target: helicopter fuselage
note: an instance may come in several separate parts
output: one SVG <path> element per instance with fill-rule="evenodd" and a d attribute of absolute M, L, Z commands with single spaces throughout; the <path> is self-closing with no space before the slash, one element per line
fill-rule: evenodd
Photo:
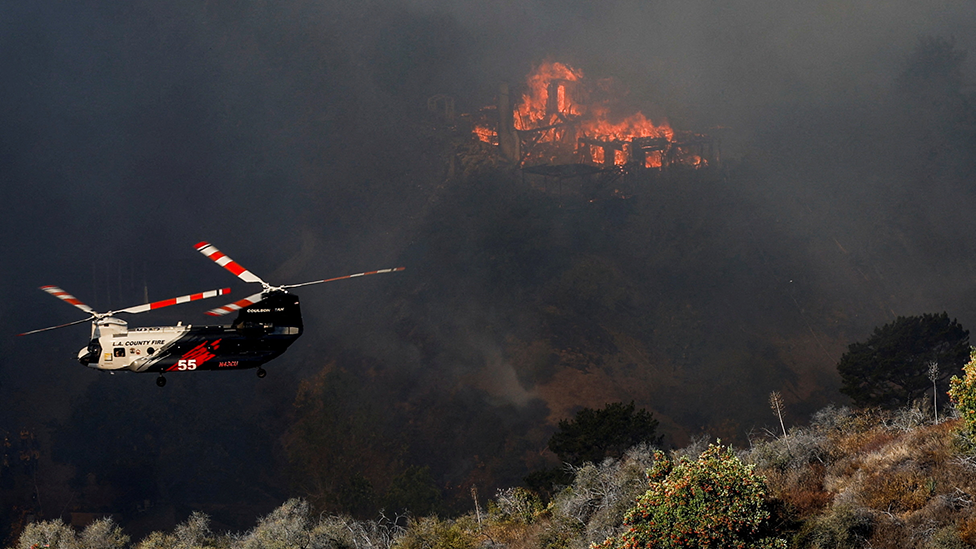
<path fill-rule="evenodd" d="M 303 332 L 303 327 L 298 296 L 284 292 L 273 292 L 252 305 L 241 309 L 231 326 L 195 326 L 178 324 L 174 326 L 128 328 L 125 322 L 112 317 L 102 319 L 93 324 L 92 337 L 88 346 L 79 351 L 78 361 L 91 368 L 110 371 L 123 370 L 160 373 L 180 371 L 245 369 L 258 367 L 282 354 Z"/>

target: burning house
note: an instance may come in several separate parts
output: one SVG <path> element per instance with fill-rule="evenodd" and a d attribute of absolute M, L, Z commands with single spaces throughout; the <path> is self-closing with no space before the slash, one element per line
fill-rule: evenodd
<path fill-rule="evenodd" d="M 496 146 L 500 155 L 527 173 L 560 178 L 583 176 L 598 173 L 629 173 L 650 170 L 662 171 L 678 166 L 697 169 L 718 165 L 720 154 L 717 140 L 705 134 L 675 131 L 666 121 L 656 124 L 639 112 L 623 116 L 610 111 L 615 100 L 613 83 L 609 80 L 590 82 L 585 80 L 582 71 L 558 62 L 546 62 L 527 78 L 524 94 L 515 99 L 507 83 L 500 86 L 496 105 L 483 110 L 473 125 L 473 133 L 480 141 Z"/>

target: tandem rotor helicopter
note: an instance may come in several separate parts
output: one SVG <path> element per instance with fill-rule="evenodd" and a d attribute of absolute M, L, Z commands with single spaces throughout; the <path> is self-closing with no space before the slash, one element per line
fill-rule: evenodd
<path fill-rule="evenodd" d="M 231 325 L 211 326 L 184 325 L 129 328 L 126 322 L 113 316 L 120 313 L 140 313 L 164 307 L 229 294 L 229 287 L 100 313 L 56 286 L 44 286 L 40 289 L 84 311 L 89 317 L 61 325 L 24 332 L 22 336 L 92 321 L 91 340 L 77 355 L 78 362 L 90 368 L 112 372 L 123 370 L 158 373 L 156 384 L 162 388 L 166 382 L 165 373 L 179 371 L 257 369 L 257 377 L 264 378 L 267 372 L 260 366 L 282 354 L 304 332 L 298 297 L 285 290 L 289 289 L 377 274 L 403 271 L 404 267 L 372 271 L 290 285 L 273 286 L 247 270 L 207 242 L 200 242 L 194 247 L 201 253 L 245 282 L 261 284 L 262 291 L 245 298 L 206 312 L 209 316 L 221 316 L 238 311 L 237 316 Z"/>

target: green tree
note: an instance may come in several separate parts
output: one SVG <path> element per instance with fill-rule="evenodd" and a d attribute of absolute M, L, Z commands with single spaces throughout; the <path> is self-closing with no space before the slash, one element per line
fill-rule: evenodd
<path fill-rule="evenodd" d="M 394 478 L 384 497 L 386 510 L 397 513 L 403 513 L 408 512 L 415 516 L 423 516 L 435 514 L 442 509 L 442 496 L 441 491 L 432 478 L 429 467 L 410 466 Z"/>
<path fill-rule="evenodd" d="M 294 420 L 282 439 L 288 456 L 290 473 L 295 486 L 315 509 L 345 513 L 360 517 L 373 515 L 378 511 L 379 495 L 384 494 L 401 468 L 400 459 L 402 449 L 396 434 L 388 431 L 388 422 L 384 421 L 384 408 L 367 394 L 368 390 L 352 373 L 329 365 L 300 384 L 294 403 Z"/>
<path fill-rule="evenodd" d="M 946 387 L 948 377 L 959 370 L 969 357 L 969 332 L 944 312 L 940 314 L 927 314 L 919 316 L 899 317 L 893 322 L 876 329 L 868 341 L 852 343 L 837 365 L 842 381 L 841 392 L 848 396 L 859 406 L 877 406 L 893 408 L 909 404 L 926 393 L 931 383 L 929 379 L 929 366 L 934 362 L 939 365 L 939 377 L 935 382 L 942 387 Z"/>
<path fill-rule="evenodd" d="M 636 410 L 634 403 L 625 404 L 617 402 L 608 404 L 601 410 L 583 408 L 576 413 L 573 419 L 560 421 L 557 430 L 549 440 L 548 447 L 563 463 L 578 467 L 588 462 L 598 465 L 607 458 L 619 459 L 630 449 L 641 443 L 646 443 L 655 446 L 660 445 L 662 437 L 655 435 L 659 422 L 653 418 L 653 414 L 643 409 Z M 563 466 L 533 471 L 523 479 L 524 484 L 547 500 L 557 491 L 573 482 L 573 474 Z"/>
<path fill-rule="evenodd" d="M 627 404 L 619 403 L 609 403 L 601 410 L 586 408 L 581 409 L 572 420 L 560 420 L 557 430 L 548 442 L 548 448 L 564 462 L 577 466 L 587 462 L 598 464 L 607 458 L 619 458 L 629 449 L 642 442 L 657 446 L 661 441 L 661 437 L 655 435 L 659 422 L 653 418 L 653 414 L 643 409 L 637 411 L 633 402 Z"/>
<path fill-rule="evenodd" d="M 675 464 L 661 452 L 655 453 L 656 463 L 648 472 L 650 487 L 625 516 L 624 523 L 629 529 L 619 536 L 608 539 L 596 549 L 741 548 L 786 548 L 786 541 L 773 536 L 764 478 L 753 471 L 753 466 L 743 464 L 730 448 L 711 444 L 696 461 L 682 456 Z"/>

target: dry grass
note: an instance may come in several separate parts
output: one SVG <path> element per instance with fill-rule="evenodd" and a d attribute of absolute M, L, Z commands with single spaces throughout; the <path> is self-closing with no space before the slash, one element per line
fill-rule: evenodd
<path fill-rule="evenodd" d="M 785 503 L 794 514 L 792 518 L 800 526 L 795 545 L 799 547 L 866 546 L 877 548 L 942 547 L 976 545 L 976 510 L 973 506 L 976 489 L 976 460 L 965 448 L 958 420 L 907 428 L 884 413 L 874 411 L 842 414 L 828 424 L 807 428 L 825 441 L 821 446 L 826 459 L 802 461 L 780 459 L 773 465 L 756 460 L 759 471 L 765 474 L 772 494 Z"/>

